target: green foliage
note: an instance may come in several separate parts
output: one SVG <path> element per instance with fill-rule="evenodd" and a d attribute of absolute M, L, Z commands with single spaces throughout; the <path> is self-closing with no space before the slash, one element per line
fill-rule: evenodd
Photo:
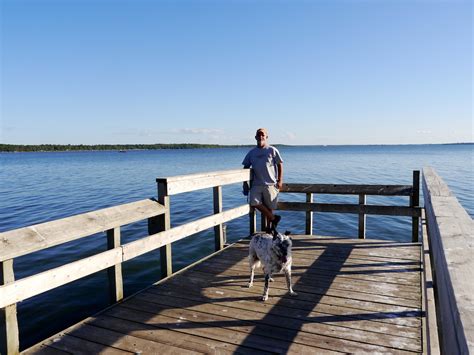
<path fill-rule="evenodd" d="M 185 144 L 121 144 L 111 145 L 107 144 L 91 145 L 61 145 L 53 144 L 31 145 L 0 144 L 0 152 L 43 152 L 66 151 L 111 151 L 115 150 L 119 151 L 136 150 L 146 150 L 169 149 L 185 149 L 208 148 L 223 148 L 242 147 L 244 146 L 232 145 L 200 144 L 187 143 Z"/>

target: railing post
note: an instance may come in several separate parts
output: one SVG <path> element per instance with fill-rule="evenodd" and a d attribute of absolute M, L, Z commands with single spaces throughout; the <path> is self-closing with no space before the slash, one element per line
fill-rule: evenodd
<path fill-rule="evenodd" d="M 410 207 L 419 207 L 420 184 L 420 172 L 419 170 L 415 170 L 414 172 L 413 170 L 413 189 L 412 193 L 410 197 Z M 418 242 L 419 240 L 419 217 L 412 217 L 412 242 Z"/>
<path fill-rule="evenodd" d="M 111 304 L 117 302 L 123 299 L 123 288 L 122 267 L 121 263 L 120 263 L 108 268 L 109 290 Z M 107 235 L 107 241 L 108 249 L 114 249 L 120 247 L 121 241 L 121 236 L 120 227 L 117 227 L 106 231 Z"/>
<path fill-rule="evenodd" d="M 305 232 L 306 230 L 306 235 L 312 235 L 313 233 L 313 212 L 311 211 L 307 211 L 306 214 L 306 227 Z M 313 201 L 313 194 L 311 193 L 306 193 L 306 202 L 308 203 L 312 203 Z"/>
<path fill-rule="evenodd" d="M 4 322 L 0 328 L 1 332 L 0 337 L 0 354 L 19 354 L 19 334 L 17 316 L 17 307 L 15 303 L 0 310 L 1 318 Z M 13 258 L 2 262 L 0 262 L 0 285 L 3 285 L 14 282 Z"/>
<path fill-rule="evenodd" d="M 261 231 L 266 231 L 267 224 L 267 220 L 264 214 L 262 213 L 260 213 L 261 217 Z"/>
<path fill-rule="evenodd" d="M 222 212 L 222 186 L 217 186 L 213 188 L 214 215 Z M 215 251 L 217 251 L 223 249 L 224 245 L 224 239 L 223 226 L 224 225 L 220 224 L 214 227 L 215 241 Z"/>
<path fill-rule="evenodd" d="M 366 235 L 366 214 L 361 212 L 359 213 L 358 234 L 359 239 L 365 239 Z M 364 194 L 360 194 L 359 197 L 359 207 L 364 206 L 366 203 L 366 195 Z"/>
<path fill-rule="evenodd" d="M 256 233 L 256 227 L 257 223 L 256 214 L 255 208 L 250 206 L 249 217 L 249 229 L 250 235 Z"/>
<path fill-rule="evenodd" d="M 167 187 L 167 179 L 158 179 L 158 202 L 164 206 L 166 210 L 165 213 L 157 217 L 158 226 L 158 231 L 169 230 L 171 226 L 170 219 L 170 198 L 168 194 Z M 160 248 L 161 272 L 162 279 L 172 275 L 172 251 L 171 244 L 168 244 Z"/>

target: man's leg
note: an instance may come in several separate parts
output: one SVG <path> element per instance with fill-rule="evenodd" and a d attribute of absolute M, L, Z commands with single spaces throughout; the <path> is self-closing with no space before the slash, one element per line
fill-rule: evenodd
<path fill-rule="evenodd" d="M 263 204 L 261 204 L 253 207 L 257 208 L 266 218 L 266 228 L 271 228 L 271 223 L 275 218 L 273 211 Z"/>

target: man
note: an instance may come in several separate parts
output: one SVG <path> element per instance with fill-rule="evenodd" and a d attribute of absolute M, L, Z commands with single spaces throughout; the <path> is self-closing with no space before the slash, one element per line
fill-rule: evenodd
<path fill-rule="evenodd" d="M 250 189 L 249 200 L 250 206 L 257 208 L 266 218 L 267 222 L 267 228 L 275 228 L 280 220 L 281 216 L 273 214 L 273 210 L 277 208 L 278 196 L 279 191 L 282 187 L 283 181 L 283 161 L 278 150 L 274 147 L 268 144 L 268 134 L 266 128 L 258 128 L 255 138 L 257 142 L 257 146 L 248 152 L 243 161 L 244 168 L 248 168 L 252 167 L 253 173 L 252 185 Z"/>

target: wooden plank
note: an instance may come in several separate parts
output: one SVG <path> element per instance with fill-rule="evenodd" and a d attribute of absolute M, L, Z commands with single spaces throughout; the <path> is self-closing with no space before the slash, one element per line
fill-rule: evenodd
<path fill-rule="evenodd" d="M 74 354 L 83 355 L 98 354 L 115 355 L 126 354 L 130 354 L 130 352 L 121 350 L 116 348 L 112 348 L 106 347 L 100 344 L 82 339 L 64 334 L 61 334 L 54 339 L 54 340 L 47 343 L 48 346 L 57 349 L 62 350 Z"/>
<path fill-rule="evenodd" d="M 167 193 L 169 196 L 191 191 L 236 183 L 240 182 L 249 181 L 251 178 L 251 169 L 237 169 L 235 170 L 229 170 L 213 172 L 193 174 L 163 178 L 157 178 L 158 183 L 163 182 L 167 182 Z"/>
<path fill-rule="evenodd" d="M 295 317 L 303 317 L 307 315 L 307 310 L 311 311 L 346 316 L 359 319 L 370 320 L 418 329 L 421 327 L 419 310 L 395 305 L 389 305 L 366 301 L 362 301 L 326 295 L 316 295 L 312 293 L 299 292 L 297 297 L 290 297 L 286 288 L 272 286 L 271 290 L 272 296 L 264 303 L 264 308 L 279 306 L 287 309 L 282 311 L 282 315 L 291 314 Z M 212 293 L 221 296 L 228 295 L 230 300 L 234 299 L 244 306 L 249 302 L 260 302 L 263 289 L 258 287 L 246 288 L 247 277 L 243 280 L 236 278 L 227 277 L 224 282 L 218 283 L 207 273 L 192 273 L 184 278 L 175 276 L 159 287 L 169 288 L 174 292 L 180 288 L 187 293 L 192 291 L 187 288 L 198 290 L 203 296 L 212 298 Z M 233 297 L 233 292 L 245 292 L 245 295 Z M 153 292 L 154 288 L 149 291 Z"/>
<path fill-rule="evenodd" d="M 427 229 L 430 243 L 431 257 L 434 273 L 434 282 L 436 289 L 440 333 L 443 334 L 440 343 L 441 353 L 474 353 L 474 296 L 474 285 L 466 275 L 470 275 L 474 269 L 473 249 L 474 245 L 474 222 L 441 178 L 430 168 L 423 168 L 423 191 L 426 214 Z"/>
<path fill-rule="evenodd" d="M 294 193 L 306 193 L 329 194 L 343 194 L 358 195 L 362 194 L 369 195 L 398 196 L 410 196 L 412 192 L 412 185 L 368 185 L 346 184 L 314 184 L 292 183 L 287 183 L 283 185 L 281 192 Z"/>
<path fill-rule="evenodd" d="M 63 355 L 72 354 L 69 352 L 57 349 L 44 345 L 40 345 L 40 346 L 28 349 L 29 350 L 22 351 L 21 355 Z"/>
<path fill-rule="evenodd" d="M 413 171 L 413 189 L 412 194 L 410 198 L 410 207 L 415 207 L 413 208 L 419 207 L 420 182 L 420 171 L 415 170 L 417 171 Z M 419 216 L 413 216 L 412 219 L 412 242 L 418 242 L 419 240 L 419 230 L 420 224 L 419 226 L 420 221 Z"/>
<path fill-rule="evenodd" d="M 365 350 L 370 352 L 372 345 L 409 351 L 421 351 L 421 339 L 405 338 L 397 335 L 385 334 L 371 330 L 352 329 L 348 333 L 347 328 L 337 325 L 311 321 L 307 316 L 303 320 L 294 316 L 290 313 L 286 317 L 273 314 L 272 309 L 265 313 L 259 312 L 260 308 L 257 303 L 253 302 L 254 307 L 250 309 L 229 307 L 223 307 L 212 302 L 195 302 L 194 298 L 176 292 L 169 295 L 148 293 L 139 295 L 123 306 L 133 308 L 159 311 L 163 315 L 172 316 L 176 314 L 183 318 L 194 318 L 195 315 L 202 316 L 202 312 L 207 316 L 215 317 L 219 316 L 218 326 L 235 329 L 237 324 L 253 329 L 251 333 L 294 342 L 300 342 L 304 345 L 315 345 L 322 335 L 332 338 L 338 348 L 332 350 L 338 350 L 353 342 L 371 344 Z M 294 330 L 306 332 L 303 337 L 298 333 L 295 337 Z M 384 349 L 386 353 L 390 349 Z M 153 302 L 153 306 L 148 304 Z"/>
<path fill-rule="evenodd" d="M 222 206 L 222 186 L 218 186 L 213 188 L 213 200 L 214 214 L 218 214 L 222 212 L 223 211 Z M 215 226 L 214 225 L 215 247 L 215 251 L 217 251 L 223 249 L 225 241 L 224 240 L 223 224 L 219 224 Z"/>
<path fill-rule="evenodd" d="M 178 355 L 185 354 L 200 354 L 198 352 L 164 343 L 159 343 L 152 341 L 106 329 L 89 324 L 83 324 L 82 326 L 75 329 L 68 333 L 68 335 L 96 343 L 100 344 L 106 347 L 128 351 L 135 354 L 174 354 Z"/>
<path fill-rule="evenodd" d="M 168 191 L 168 185 L 167 181 L 158 181 L 158 199 L 159 203 L 163 205 L 165 209 L 165 213 L 158 217 L 158 228 L 155 232 L 168 231 L 171 227 L 170 197 Z M 172 247 L 171 243 L 161 246 L 160 253 L 161 278 L 165 278 L 171 276 L 173 272 L 172 269 Z"/>
<path fill-rule="evenodd" d="M 364 213 L 359 213 L 358 226 L 358 238 L 361 239 L 365 239 L 366 233 L 366 214 Z M 363 207 L 362 206 L 366 205 L 366 195 L 360 193 L 359 198 L 359 205 L 361 209 Z"/>
<path fill-rule="evenodd" d="M 109 287 L 109 292 L 110 302 L 113 303 L 120 301 L 123 297 L 123 288 L 122 267 L 121 263 L 119 263 L 114 265 L 107 269 L 108 273 Z M 120 226 L 115 228 L 107 231 L 107 245 L 109 251 L 116 248 L 120 248 L 121 240 Z"/>
<path fill-rule="evenodd" d="M 345 290 L 358 292 L 364 294 L 372 294 L 405 298 L 420 301 L 419 277 L 418 280 L 418 287 L 401 284 L 386 283 L 382 279 L 358 280 L 352 279 L 343 277 L 336 273 L 326 273 L 324 269 L 306 269 L 306 265 L 302 267 L 297 265 L 293 269 L 293 275 L 301 275 L 304 269 L 304 275 L 311 276 L 311 282 L 325 284 L 330 281 L 333 288 L 339 290 L 345 291 Z M 247 262 L 237 263 L 232 265 L 221 260 L 213 265 L 205 264 L 197 266 L 195 270 L 203 270 L 207 272 L 213 267 L 217 270 L 235 271 L 243 275 L 247 275 L 249 267 Z M 259 270 L 257 270 L 257 275 L 263 273 Z M 298 279 L 295 276 L 295 281 Z"/>
<path fill-rule="evenodd" d="M 334 332 L 328 331 L 323 325 L 318 329 L 321 334 L 316 332 L 310 333 L 306 331 L 300 332 L 290 329 L 284 324 L 275 324 L 271 328 L 261 322 L 249 322 L 243 316 L 239 319 L 234 319 L 228 315 L 229 310 L 218 312 L 209 312 L 210 305 L 200 304 L 195 308 L 182 308 L 181 304 L 187 305 L 184 299 L 160 296 L 162 297 L 148 298 L 139 296 L 121 305 L 138 311 L 148 312 L 152 314 L 158 314 L 174 319 L 181 320 L 180 325 L 198 331 L 202 328 L 201 323 L 213 329 L 212 337 L 225 339 L 227 332 L 231 333 L 236 342 L 254 347 L 261 350 L 280 352 L 285 352 L 289 347 L 293 347 L 294 351 L 298 348 L 302 351 L 318 351 L 327 350 L 346 353 L 363 352 L 388 352 L 386 347 L 372 344 L 367 341 L 362 343 L 347 336 L 343 339 L 338 338 Z M 305 327 L 310 328 L 315 323 L 311 323 Z M 353 335 L 357 332 L 353 330 Z"/>
<path fill-rule="evenodd" d="M 321 212 L 342 213 L 365 214 L 400 216 L 421 216 L 421 209 L 407 206 L 393 206 L 371 205 L 347 204 L 312 203 L 294 202 L 278 202 L 278 210 L 297 211 L 308 211 Z"/>
<path fill-rule="evenodd" d="M 103 314 L 89 321 L 92 324 L 151 341 L 173 345 L 190 350 L 194 350 L 201 353 L 232 354 L 244 354 L 249 352 L 249 348 L 240 349 L 235 345 L 195 335 L 190 332 L 184 332 L 178 327 L 174 327 L 169 318 L 157 315 L 152 318 L 147 313 L 137 312 L 125 307 L 109 309 Z M 258 354 L 266 354 L 266 352 L 254 350 Z"/>
<path fill-rule="evenodd" d="M 251 235 L 257 232 L 257 225 L 256 210 L 254 207 L 250 207 L 249 216 L 249 234 Z"/>
<path fill-rule="evenodd" d="M 312 211 L 308 211 L 306 212 L 305 227 L 305 233 L 308 235 L 312 235 L 313 233 L 313 213 Z M 311 193 L 306 193 L 306 202 L 309 203 L 313 203 L 313 194 Z"/>
<path fill-rule="evenodd" d="M 156 201 L 147 199 L 95 211 L 40 224 L 1 233 L 0 234 L 0 261 L 11 259 L 37 251 L 97 233 L 102 232 L 123 225 L 146 219 L 153 216 L 159 215 L 165 212 L 164 208 Z"/>
<path fill-rule="evenodd" d="M 262 307 L 261 303 L 252 300 L 246 289 L 237 290 L 209 287 L 198 288 L 194 285 L 184 285 L 183 290 L 186 292 L 177 292 L 177 287 L 161 285 L 157 287 L 152 287 L 140 296 L 147 297 L 151 294 L 158 296 L 158 303 L 163 295 L 187 299 L 192 305 L 209 304 L 218 307 L 227 309 L 225 313 L 231 315 L 234 308 L 237 312 L 246 311 L 257 313 L 252 318 L 256 320 L 261 320 L 263 315 L 267 315 L 267 321 L 276 324 L 291 325 L 291 319 L 295 318 L 303 322 L 311 322 L 328 324 L 346 329 L 353 329 L 384 334 L 392 334 L 398 337 L 414 339 L 420 341 L 421 336 L 419 328 L 389 323 L 381 317 L 374 316 L 369 313 L 361 314 L 359 310 L 325 305 L 319 305 L 309 312 L 292 308 L 281 305 L 276 301 L 268 307 Z"/>
<path fill-rule="evenodd" d="M 122 261 L 122 248 L 115 249 L 100 253 L 93 256 L 36 274 L 2 286 L 0 286 L 0 308 L 19 302 L 34 296 L 84 277 L 94 273 L 108 268 Z"/>
<path fill-rule="evenodd" d="M 230 329 L 212 324 L 218 321 L 226 318 L 224 317 L 213 317 L 209 315 L 196 313 L 194 314 L 178 314 L 174 313 L 170 310 L 163 309 L 151 303 L 137 303 L 134 299 L 124 303 L 107 313 L 116 316 L 119 310 L 124 314 L 123 310 L 126 308 L 133 311 L 126 314 L 125 319 L 136 320 L 139 319 L 146 324 L 152 324 L 159 327 L 170 327 L 184 333 L 202 337 L 216 341 L 232 344 L 239 347 L 239 350 L 253 353 L 253 350 L 280 353 L 284 352 L 290 348 L 300 352 L 311 351 L 320 351 L 325 353 L 331 350 L 319 347 L 316 343 L 314 347 L 309 347 L 299 344 L 277 339 L 270 339 L 261 335 L 255 335 L 249 336 L 249 329 L 244 327 Z"/>
<path fill-rule="evenodd" d="M 158 233 L 124 245 L 123 246 L 124 261 L 126 261 L 155 249 L 184 238 L 190 235 L 194 234 L 236 218 L 240 217 L 249 213 L 249 205 L 242 205 L 242 206 L 231 209 L 218 214 L 207 217 Z"/>
<path fill-rule="evenodd" d="M 0 307 L 1 316 L 0 319 L 6 323 L 1 327 L 0 340 L 0 353 L 9 354 L 19 354 L 19 332 L 17 316 L 17 304 L 11 304 L 6 306 Z M 13 265 L 13 260 L 7 260 L 0 263 L 0 285 L 12 285 L 15 281 Z"/>

